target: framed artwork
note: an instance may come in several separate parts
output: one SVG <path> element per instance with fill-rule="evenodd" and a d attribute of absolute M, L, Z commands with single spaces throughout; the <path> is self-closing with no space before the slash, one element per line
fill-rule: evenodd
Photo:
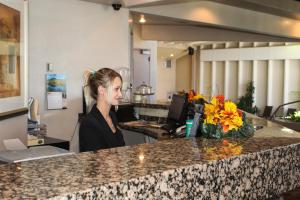
<path fill-rule="evenodd" d="M 67 103 L 66 84 L 66 76 L 63 74 L 47 74 L 46 77 L 47 97 L 48 109 L 66 109 L 67 107 Z"/>
<path fill-rule="evenodd" d="M 0 0 L 0 113 L 12 112 L 15 110 L 19 110 L 27 107 L 27 37 L 27 1 L 21 0 Z"/>

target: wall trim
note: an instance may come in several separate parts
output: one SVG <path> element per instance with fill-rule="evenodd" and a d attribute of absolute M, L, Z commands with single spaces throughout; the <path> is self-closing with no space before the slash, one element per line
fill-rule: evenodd
<path fill-rule="evenodd" d="M 11 118 L 27 114 L 28 112 L 28 108 L 26 107 L 22 108 L 21 108 L 5 112 L 0 113 L 0 121 Z"/>

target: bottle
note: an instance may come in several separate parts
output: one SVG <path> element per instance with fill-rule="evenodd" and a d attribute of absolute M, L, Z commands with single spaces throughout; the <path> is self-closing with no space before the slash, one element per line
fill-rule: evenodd
<path fill-rule="evenodd" d="M 186 137 L 188 138 L 190 135 L 191 129 L 193 125 L 194 115 L 192 110 L 189 110 L 187 114 L 186 125 Z"/>

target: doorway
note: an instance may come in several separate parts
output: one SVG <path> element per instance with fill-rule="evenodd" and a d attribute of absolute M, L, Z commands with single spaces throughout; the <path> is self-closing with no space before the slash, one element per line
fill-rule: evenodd
<path fill-rule="evenodd" d="M 148 49 L 134 49 L 133 52 L 133 91 L 135 91 L 137 87 L 143 83 L 143 82 L 148 85 L 150 85 L 150 59 L 151 51 Z"/>

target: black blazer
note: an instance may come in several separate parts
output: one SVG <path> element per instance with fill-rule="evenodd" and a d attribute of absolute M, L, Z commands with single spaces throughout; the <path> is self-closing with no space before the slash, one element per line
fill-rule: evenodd
<path fill-rule="evenodd" d="M 124 146 L 125 144 L 123 136 L 121 132 L 117 127 L 117 119 L 115 115 L 112 111 L 109 114 L 116 129 L 116 133 L 113 133 L 111 129 L 98 109 L 95 104 L 88 115 L 82 120 L 80 127 L 79 134 L 79 138 L 80 152 L 89 151 L 94 151 L 96 150 L 110 148 Z"/>

